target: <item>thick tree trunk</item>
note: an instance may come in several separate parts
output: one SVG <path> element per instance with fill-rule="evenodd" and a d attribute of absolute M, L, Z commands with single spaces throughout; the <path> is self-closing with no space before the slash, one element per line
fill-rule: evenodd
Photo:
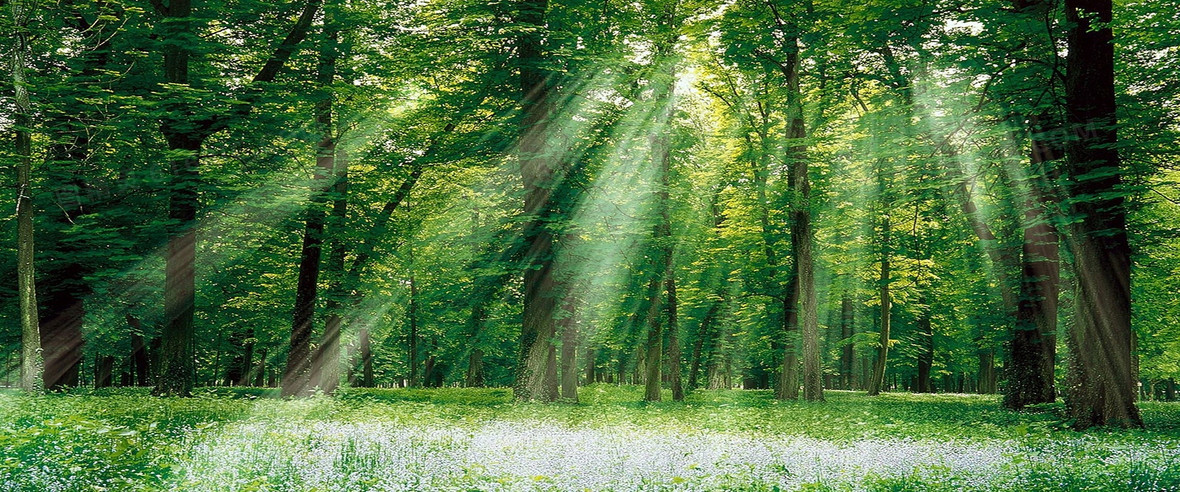
<path fill-rule="evenodd" d="M 678 301 L 674 274 L 671 261 L 668 261 L 668 269 L 665 273 L 665 282 L 667 294 L 668 340 L 668 360 L 669 376 L 673 401 L 684 401 L 684 390 L 682 382 L 682 361 L 679 332 L 678 309 Z"/>
<path fill-rule="evenodd" d="M 798 272 L 797 283 L 800 314 L 802 322 L 803 382 L 803 399 L 809 401 L 823 401 L 822 369 L 820 359 L 818 316 L 818 304 L 815 289 L 813 259 L 814 230 L 811 225 L 810 188 L 805 145 L 797 144 L 792 149 L 794 161 L 791 171 L 793 180 L 792 221 L 792 247 Z M 794 139 L 806 138 L 803 122 L 801 94 L 798 79 L 798 52 L 792 57 L 795 74 L 794 80 L 789 82 L 792 89 L 793 107 L 789 136 Z"/>
<path fill-rule="evenodd" d="M 783 315 L 783 347 L 781 363 L 777 381 L 774 387 L 776 398 L 782 400 L 793 400 L 798 398 L 799 390 L 799 361 L 796 342 L 798 338 L 798 319 L 799 311 L 796 307 L 799 293 L 798 282 L 799 277 L 795 268 L 799 263 L 795 263 L 792 267 L 781 308 Z"/>
<path fill-rule="evenodd" d="M 1074 322 L 1070 332 L 1071 374 L 1067 403 L 1069 413 L 1078 428 L 1094 426 L 1141 427 L 1142 423 L 1135 403 L 1136 383 L 1132 368 L 1133 331 L 1131 325 L 1131 264 L 1121 177 L 1123 172 L 1117 148 L 1113 37 L 1110 25 L 1112 14 L 1111 0 L 1066 0 L 1065 8 L 1070 27 L 1067 45 L 1066 88 L 1067 120 L 1075 137 L 1067 142 L 1067 162 L 1072 181 L 1073 215 L 1084 218 L 1069 226 L 1068 244 L 1072 253 L 1076 282 Z"/>
<path fill-rule="evenodd" d="M 530 27 L 518 37 L 517 55 L 519 66 L 521 98 L 520 137 L 518 144 L 521 174 L 525 192 L 524 215 L 529 218 L 523 239 L 527 246 L 524 275 L 523 316 L 520 350 L 514 387 L 515 397 L 519 400 L 555 401 L 558 395 L 556 376 L 556 349 L 551 341 L 556 331 L 554 314 L 556 309 L 553 250 L 554 237 L 549 225 L 555 218 L 550 198 L 558 175 L 557 164 L 553 158 L 546 155 L 549 120 L 552 112 L 551 89 L 551 74 L 544 67 L 543 46 L 548 0 L 521 0 L 517 22 Z"/>
<path fill-rule="evenodd" d="M 977 350 L 978 362 L 978 393 L 983 394 L 995 394 L 997 391 L 997 377 L 995 365 L 995 349 L 981 349 Z"/>
<path fill-rule="evenodd" d="M 197 157 L 201 141 L 191 139 L 184 135 L 172 134 L 168 140 L 170 151 L 188 156 L 172 160 L 173 189 L 169 207 L 169 216 L 174 225 L 172 237 L 167 247 L 165 282 L 165 314 L 166 324 L 163 332 L 159 372 L 154 393 L 159 396 L 190 396 L 195 381 L 194 336 L 196 211 L 198 206 L 197 187 Z"/>
<path fill-rule="evenodd" d="M 1023 249 L 1021 291 L 1013 336 L 1008 346 L 1009 353 L 1007 381 L 1004 393 L 1004 406 L 1017 410 L 1029 404 L 1054 402 L 1056 398 L 1054 379 L 1058 287 L 1059 288 L 1058 239 L 1055 228 L 1044 215 L 1045 206 L 1032 199 L 1026 201 Z"/>
<path fill-rule="evenodd" d="M 471 351 L 468 357 L 468 366 L 464 386 L 469 387 L 484 387 L 486 384 L 486 372 L 484 366 L 482 349 L 475 347 Z"/>
<path fill-rule="evenodd" d="M 1055 192 L 1059 178 L 1055 162 L 1063 157 L 1062 125 L 1055 111 L 1045 110 L 1037 114 L 1027 116 L 1030 141 L 1029 172 L 1024 180 L 1025 190 L 1020 293 L 1011 340 L 1008 344 L 1007 379 L 1003 402 L 1007 408 L 1019 409 L 1029 404 L 1054 402 L 1056 398 L 1054 379 L 1056 355 L 1056 330 L 1059 283 L 1058 234 L 1049 210 L 1057 210 Z M 1013 5 L 1027 26 L 1043 25 L 1043 13 L 1051 4 L 1044 0 L 1014 0 Z M 1044 42 L 1031 45 L 1033 52 L 1024 56 L 1032 59 L 1049 56 L 1053 47 Z M 1046 73 L 1045 78 L 1056 77 L 1056 74 Z"/>
<path fill-rule="evenodd" d="M 643 359 L 645 365 L 644 369 L 645 389 L 644 400 L 650 402 L 661 401 L 661 356 L 663 352 L 663 326 L 660 314 L 661 309 L 660 282 L 660 275 L 653 275 L 648 286 L 649 304 L 646 320 L 648 327 L 648 335 L 645 347 L 646 353 Z"/>
<path fill-rule="evenodd" d="M 80 285 L 74 282 L 67 282 L 57 288 L 48 290 L 43 298 L 44 304 L 41 314 L 45 317 L 38 321 L 40 328 L 40 345 L 43 349 L 43 388 L 58 389 L 79 385 L 79 367 L 82 361 L 82 325 L 85 312 L 82 298 L 84 294 Z"/>
<path fill-rule="evenodd" d="M 160 126 L 172 157 L 170 164 L 171 176 L 169 204 L 170 238 L 166 251 L 165 282 L 165 325 L 163 330 L 159 372 L 153 393 L 159 396 L 189 396 L 195 383 L 194 338 L 196 216 L 198 205 L 197 189 L 199 184 L 198 160 L 204 137 L 195 133 L 188 108 L 180 102 L 171 101 L 166 105 L 169 112 Z M 169 2 L 165 15 L 167 30 L 164 39 L 172 41 L 164 43 L 164 74 L 166 83 L 182 86 L 189 84 L 189 62 L 192 46 L 188 41 L 181 41 L 192 35 L 192 15 L 191 0 L 174 0 Z"/>

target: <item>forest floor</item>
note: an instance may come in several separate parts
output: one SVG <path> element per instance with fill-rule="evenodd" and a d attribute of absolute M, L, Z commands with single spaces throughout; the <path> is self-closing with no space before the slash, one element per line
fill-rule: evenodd
<path fill-rule="evenodd" d="M 264 390 L 243 388 L 203 388 L 194 399 L 158 399 L 139 389 L 86 390 L 35 397 L 0 392 L 0 490 L 299 490 L 1011 490 L 1180 490 L 1180 403 L 1141 403 L 1147 430 L 1070 431 L 1053 404 L 1022 414 L 1002 410 L 995 396 L 887 394 L 873 398 L 855 392 L 828 391 L 826 403 L 778 402 L 766 391 L 697 391 L 684 402 L 641 403 L 642 388 L 595 385 L 580 389 L 581 403 L 514 404 L 507 389 L 342 390 L 336 398 L 318 397 L 299 400 L 268 399 Z"/>

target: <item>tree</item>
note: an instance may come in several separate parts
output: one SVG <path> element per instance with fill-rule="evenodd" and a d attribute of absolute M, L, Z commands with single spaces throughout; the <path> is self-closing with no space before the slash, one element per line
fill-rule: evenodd
<path fill-rule="evenodd" d="M 314 361 L 310 345 L 312 334 L 324 238 L 325 207 L 329 201 L 329 192 L 335 187 L 336 149 L 336 131 L 333 124 L 333 97 L 332 88 L 336 73 L 338 32 L 334 22 L 334 5 L 329 2 L 324 9 L 322 35 L 317 72 L 317 82 L 321 92 L 315 106 L 315 119 L 322 136 L 316 146 L 315 167 L 312 189 L 312 197 L 306 211 L 305 226 L 299 264 L 299 271 L 287 363 L 282 382 L 282 395 L 292 396 L 312 391 L 312 381 L 319 382 L 319 374 L 312 374 L 312 369 L 325 367 Z M 316 354 L 317 360 L 325 354 Z"/>
<path fill-rule="evenodd" d="M 807 138 L 803 110 L 803 94 L 800 88 L 800 68 L 799 29 L 798 18 L 794 15 L 785 19 L 771 2 L 777 29 L 784 33 L 786 62 L 779 65 L 787 85 L 787 107 L 788 177 L 791 188 L 791 234 L 796 276 L 793 283 L 798 292 L 792 296 L 800 302 L 799 310 L 802 321 L 803 383 L 804 399 L 810 401 L 823 401 L 823 394 L 818 325 L 818 310 L 815 287 L 813 251 L 814 235 L 811 218 L 811 187 L 809 177 L 807 147 L 803 139 Z M 795 370 L 785 366 L 794 358 L 784 355 L 784 373 Z M 793 386 L 784 395 L 793 393 L 794 379 L 783 381 Z M 793 343 L 789 342 L 786 350 L 794 351 Z"/>
<path fill-rule="evenodd" d="M 39 393 L 44 389 L 42 377 L 44 369 L 38 319 L 34 269 L 34 243 L 32 189 L 31 181 L 32 167 L 32 113 L 26 76 L 29 52 L 29 27 L 35 6 L 35 2 L 23 0 L 12 0 L 9 5 L 16 43 L 12 48 L 10 63 L 16 112 L 14 116 L 15 151 L 17 160 L 17 175 L 18 267 L 18 285 L 20 308 L 21 343 L 20 388 L 26 392 Z"/>
<path fill-rule="evenodd" d="M 554 277 L 554 234 L 550 227 L 557 219 L 551 196 L 563 177 L 559 164 L 546 147 L 553 107 L 554 76 L 546 67 L 545 52 L 547 0 L 521 0 L 516 20 L 525 28 L 518 37 L 517 60 L 519 67 L 520 101 L 519 140 L 518 147 L 521 176 L 525 192 L 523 212 L 527 218 L 522 240 L 526 245 L 524 279 L 523 320 L 516 380 L 513 387 L 516 398 L 522 400 L 554 401 L 558 397 L 556 366 L 556 349 L 551 340 L 555 336 L 556 284 Z"/>
<path fill-rule="evenodd" d="M 191 0 L 172 0 L 166 6 L 158 2 L 152 4 L 164 19 L 160 33 L 163 40 L 164 80 L 167 90 L 162 106 L 166 111 L 159 128 L 173 157 L 170 162 L 171 175 L 169 213 L 172 225 L 165 261 L 164 314 L 166 319 L 160 363 L 154 395 L 189 396 L 195 383 L 194 342 L 196 219 L 198 210 L 199 160 L 202 146 L 209 137 L 247 115 L 251 108 L 249 104 L 235 106 L 232 111 L 209 115 L 193 114 L 191 95 L 184 92 L 190 85 L 190 62 L 195 48 L 193 42 L 197 35 Z M 252 84 L 257 85 L 272 81 L 295 51 L 296 47 L 307 35 L 310 24 L 320 8 L 319 0 L 310 0 L 287 35 L 252 79 Z"/>
<path fill-rule="evenodd" d="M 1065 7 L 1069 28 L 1065 87 L 1067 116 L 1071 137 L 1066 144 L 1067 172 L 1074 181 L 1070 194 L 1074 219 L 1068 228 L 1068 243 L 1076 283 L 1074 323 L 1070 328 L 1070 379 L 1067 397 L 1067 406 L 1077 428 L 1096 426 L 1139 427 L 1143 425 L 1135 404 L 1137 382 L 1132 369 L 1132 350 L 1134 333 L 1131 326 L 1131 249 L 1127 237 L 1125 200 L 1122 188 L 1122 168 L 1117 146 L 1113 32 L 1111 28 L 1112 5 L 1110 0 L 1066 0 Z"/>

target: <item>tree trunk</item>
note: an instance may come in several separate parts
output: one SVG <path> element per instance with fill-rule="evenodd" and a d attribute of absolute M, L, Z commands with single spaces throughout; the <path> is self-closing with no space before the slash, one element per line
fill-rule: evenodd
<path fill-rule="evenodd" d="M 556 352 L 551 340 L 556 330 L 554 317 L 556 309 L 553 252 L 553 233 L 549 226 L 556 216 L 550 199 L 558 177 L 557 162 L 546 154 L 549 122 L 552 110 L 552 74 L 543 67 L 545 56 L 543 52 L 548 0 L 521 0 L 517 21 L 522 25 L 530 26 L 518 36 L 517 54 L 521 97 L 520 136 L 518 144 L 521 174 L 525 192 L 524 215 L 528 217 L 523 238 L 527 249 L 524 273 L 523 317 L 520 350 L 514 387 L 515 397 L 519 400 L 555 401 L 558 395 L 557 380 L 548 376 L 556 373 Z"/>
<path fill-rule="evenodd" d="M 673 401 L 684 401 L 684 390 L 682 382 L 682 373 L 681 368 L 682 362 L 679 332 L 678 311 L 678 302 L 674 272 L 670 271 L 673 263 L 669 261 L 665 281 L 667 293 L 668 339 L 668 356 L 669 374 Z"/>
<path fill-rule="evenodd" d="M 408 317 L 409 333 L 408 337 L 409 387 L 418 387 L 423 384 L 420 378 L 419 361 L 419 340 L 420 336 L 418 330 L 418 300 L 416 280 L 413 270 L 413 249 L 411 245 L 410 250 L 409 300 L 409 304 L 407 316 Z"/>
<path fill-rule="evenodd" d="M 344 280 L 347 245 L 344 235 L 347 212 L 348 170 L 348 160 L 343 150 L 335 148 L 339 137 L 333 130 L 333 126 L 336 65 L 340 52 L 338 27 L 335 19 L 337 3 L 326 1 L 324 5 L 323 33 L 324 37 L 320 50 L 317 78 L 321 89 L 326 91 L 321 101 L 317 102 L 317 119 L 322 127 L 324 141 L 332 140 L 331 146 L 334 181 L 329 193 L 333 205 L 326 222 L 326 228 L 330 236 L 330 251 L 322 272 L 328 280 L 325 326 L 318 347 L 312 359 L 313 384 L 318 387 L 326 394 L 333 394 L 339 385 L 340 377 L 340 336 L 343 323 L 339 293 Z"/>
<path fill-rule="evenodd" d="M 648 334 L 646 346 L 646 354 L 643 359 L 645 363 L 645 390 L 644 401 L 654 402 L 661 401 L 661 358 L 663 341 L 661 312 L 660 282 L 659 275 L 654 275 L 651 279 L 648 287 L 649 305 L 646 321 L 648 325 Z"/>
<path fill-rule="evenodd" d="M 198 202 L 197 188 L 199 184 L 198 159 L 204 137 L 196 134 L 189 110 L 183 102 L 170 101 L 164 105 L 168 112 L 160 126 L 172 158 L 170 162 L 171 177 L 169 202 L 170 236 L 166 254 L 165 289 L 165 326 L 163 330 L 159 372 L 153 394 L 160 396 L 190 396 L 195 382 L 194 341 L 195 270 L 195 231 Z M 189 62 L 192 46 L 186 39 L 193 35 L 191 0 L 174 0 L 169 2 L 165 15 L 167 31 L 163 38 L 165 82 L 185 87 L 189 82 Z"/>
<path fill-rule="evenodd" d="M 1012 338 L 1007 345 L 1008 352 L 1007 377 L 1003 402 L 1007 408 L 1019 409 L 1029 404 L 1054 402 L 1056 398 L 1054 379 L 1056 352 L 1056 329 L 1059 282 L 1058 235 L 1049 210 L 1057 210 L 1055 192 L 1059 178 L 1055 162 L 1063 157 L 1061 134 L 1063 126 L 1053 110 L 1041 110 L 1039 114 L 1026 116 L 1030 140 L 1029 170 L 1024 182 L 1025 190 L 1020 292 Z M 1013 6 L 1029 26 L 1042 25 L 1044 9 L 1052 7 L 1046 0 L 1013 0 Z M 1043 42 L 1032 45 L 1034 51 L 1024 56 L 1031 59 L 1049 56 L 1053 47 Z M 1057 75 L 1046 73 L 1046 78 Z"/>
<path fill-rule="evenodd" d="M 136 386 L 151 386 L 149 375 L 150 371 L 148 355 L 142 334 L 142 325 L 139 319 L 127 313 L 125 317 L 131 331 L 130 336 L 132 353 L 131 357 Z"/>
<path fill-rule="evenodd" d="M 476 347 L 471 350 L 468 359 L 468 368 L 464 385 L 466 387 L 484 387 L 486 384 L 486 374 L 483 359 L 483 352 L 480 348 Z"/>
<path fill-rule="evenodd" d="M 94 388 L 104 388 L 113 386 L 113 381 L 112 376 L 115 359 L 113 356 L 105 355 L 95 356 L 94 379 L 95 377 Z"/>
<path fill-rule="evenodd" d="M 884 380 L 890 335 L 890 311 L 891 307 L 890 288 L 890 259 L 887 247 L 889 234 L 888 230 L 889 226 L 887 218 L 883 221 L 882 254 L 879 280 L 880 286 L 880 331 L 877 355 L 873 363 L 872 374 L 867 393 L 871 396 L 877 396 L 882 390 Z"/>
<path fill-rule="evenodd" d="M 924 293 L 918 300 L 922 310 L 915 322 L 920 345 L 918 351 L 916 393 L 930 393 L 934 391 L 931 383 L 931 375 L 933 363 L 934 347 L 934 336 L 931 318 L 931 307 L 927 305 L 927 299 Z"/>
<path fill-rule="evenodd" d="M 577 364 L 578 332 L 576 316 L 576 300 L 568 288 L 571 282 L 565 282 L 564 314 L 560 322 L 562 339 L 561 360 L 561 397 L 566 400 L 576 402 L 578 401 L 577 389 L 578 377 Z M 587 362 L 592 365 L 592 361 Z"/>
<path fill-rule="evenodd" d="M 79 382 L 79 367 L 82 362 L 82 325 L 85 312 L 80 285 L 74 282 L 67 282 L 54 289 L 47 289 L 41 313 L 43 317 L 38 323 L 40 327 L 40 345 L 43 349 L 43 388 L 56 389 L 77 386 Z"/>
<path fill-rule="evenodd" d="M 32 158 L 31 138 L 32 112 L 25 74 L 29 49 L 28 38 L 28 26 L 31 13 L 26 2 L 14 0 L 9 4 L 15 30 L 15 43 L 11 52 L 11 68 L 15 97 L 15 111 L 13 125 L 15 136 L 15 153 L 17 157 L 17 208 L 18 247 L 17 262 L 21 334 L 21 366 L 19 387 L 26 392 L 39 393 L 44 389 L 44 368 L 34 274 L 34 236 L 31 180 Z"/>
<path fill-rule="evenodd" d="M 1020 409 L 1029 404 L 1050 403 L 1056 400 L 1054 380 L 1057 308 L 1059 281 L 1058 248 L 1056 230 L 1045 215 L 1046 205 L 1030 198 L 1025 205 L 1025 221 L 1023 246 L 1021 291 L 1013 337 L 1009 343 L 1008 378 L 1003 401 L 1005 406 L 1012 409 Z"/>
<path fill-rule="evenodd" d="M 251 381 L 250 375 L 254 363 L 255 341 L 253 329 L 248 329 L 244 334 L 245 339 L 241 341 L 242 345 L 242 353 L 231 362 L 231 369 L 226 372 L 226 385 L 248 386 Z"/>
<path fill-rule="evenodd" d="M 995 349 L 979 349 L 977 353 L 978 357 L 978 375 L 978 393 L 983 394 L 993 394 L 997 392 L 997 378 L 995 366 Z"/>
<path fill-rule="evenodd" d="M 785 297 L 782 301 L 784 339 L 781 364 L 777 383 L 774 388 L 776 399 L 785 400 L 793 400 L 798 398 L 799 388 L 799 362 L 796 343 L 798 330 L 798 317 L 799 311 L 796 307 L 799 293 L 798 282 L 799 277 L 795 268 L 796 264 L 792 266 L 786 290 Z"/>
<path fill-rule="evenodd" d="M 373 366 L 373 358 L 371 346 L 371 337 L 369 328 L 363 325 L 359 332 L 360 346 L 361 372 L 360 387 L 371 388 L 375 386 Z"/>
<path fill-rule="evenodd" d="M 806 136 L 803 119 L 802 94 L 799 87 L 798 72 L 799 59 L 796 39 L 795 50 L 789 53 L 788 60 L 792 75 L 788 76 L 788 83 L 791 93 L 789 138 L 795 142 L 790 151 L 793 162 L 789 172 L 792 182 L 792 246 L 796 266 L 799 307 L 802 320 L 803 380 L 803 398 L 808 401 L 823 401 L 822 369 L 820 359 L 818 308 L 814 282 L 813 255 L 814 231 L 811 225 L 810 188 L 806 146 L 801 142 Z"/>
<path fill-rule="evenodd" d="M 587 385 L 596 383 L 599 376 L 597 372 L 597 363 L 596 359 L 597 355 L 597 350 L 592 346 L 586 348 L 584 355 L 585 367 L 585 384 Z"/>
<path fill-rule="evenodd" d="M 852 299 L 846 287 L 842 296 L 841 305 L 840 336 L 845 342 L 841 348 L 840 365 L 840 374 L 842 389 L 853 390 L 853 364 L 855 353 L 855 346 L 850 339 L 854 334 L 855 312 Z"/>
<path fill-rule="evenodd" d="M 1076 138 L 1067 142 L 1067 162 L 1072 183 L 1073 215 L 1084 218 L 1070 224 L 1068 242 L 1072 253 L 1076 283 L 1075 304 L 1077 310 L 1070 333 L 1071 359 L 1071 379 L 1067 401 L 1070 415 L 1079 429 L 1094 426 L 1143 427 L 1135 402 L 1136 382 L 1132 369 L 1131 284 L 1131 265 L 1121 176 L 1123 172 L 1117 148 L 1113 37 L 1110 25 L 1112 14 L 1111 0 L 1065 0 L 1066 16 L 1070 26 L 1067 44 L 1066 89 L 1067 120 Z"/>
<path fill-rule="evenodd" d="M 267 356 L 267 351 L 266 347 L 261 347 L 258 358 L 257 366 L 251 369 L 251 373 L 253 376 L 253 386 L 258 387 L 263 387 L 265 384 L 265 378 L 267 371 L 267 366 L 266 362 Z"/>
<path fill-rule="evenodd" d="M 321 46 L 317 71 L 317 83 L 321 92 L 315 106 L 316 124 L 322 138 L 317 142 L 311 200 L 306 210 L 305 227 L 301 252 L 291 335 L 289 340 L 288 359 L 282 382 L 282 396 L 307 395 L 319 378 L 312 374 L 313 361 L 311 343 L 324 238 L 325 210 L 335 171 L 335 155 L 336 139 L 333 121 L 332 85 L 335 77 L 335 44 L 338 36 L 332 19 L 333 8 L 328 7 L 325 11 L 323 30 L 324 36 Z"/>

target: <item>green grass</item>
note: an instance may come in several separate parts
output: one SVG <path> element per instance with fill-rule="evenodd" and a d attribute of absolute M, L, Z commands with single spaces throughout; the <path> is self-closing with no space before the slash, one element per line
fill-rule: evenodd
<path fill-rule="evenodd" d="M 154 398 L 139 389 L 86 390 L 35 397 L 0 393 L 0 490 L 346 490 L 365 489 L 528 490 L 712 490 L 1180 490 L 1180 403 L 1141 403 L 1146 429 L 1130 431 L 1100 429 L 1083 432 L 1071 431 L 1052 405 L 1030 412 L 1006 412 L 992 396 L 886 394 L 872 399 L 859 393 L 827 391 L 827 403 L 778 402 L 766 391 L 697 391 L 684 402 L 642 403 L 642 388 L 598 385 L 580 389 L 581 403 L 514 404 L 507 389 L 346 389 L 334 398 L 283 400 L 264 390 L 248 388 L 209 388 L 188 399 Z"/>

